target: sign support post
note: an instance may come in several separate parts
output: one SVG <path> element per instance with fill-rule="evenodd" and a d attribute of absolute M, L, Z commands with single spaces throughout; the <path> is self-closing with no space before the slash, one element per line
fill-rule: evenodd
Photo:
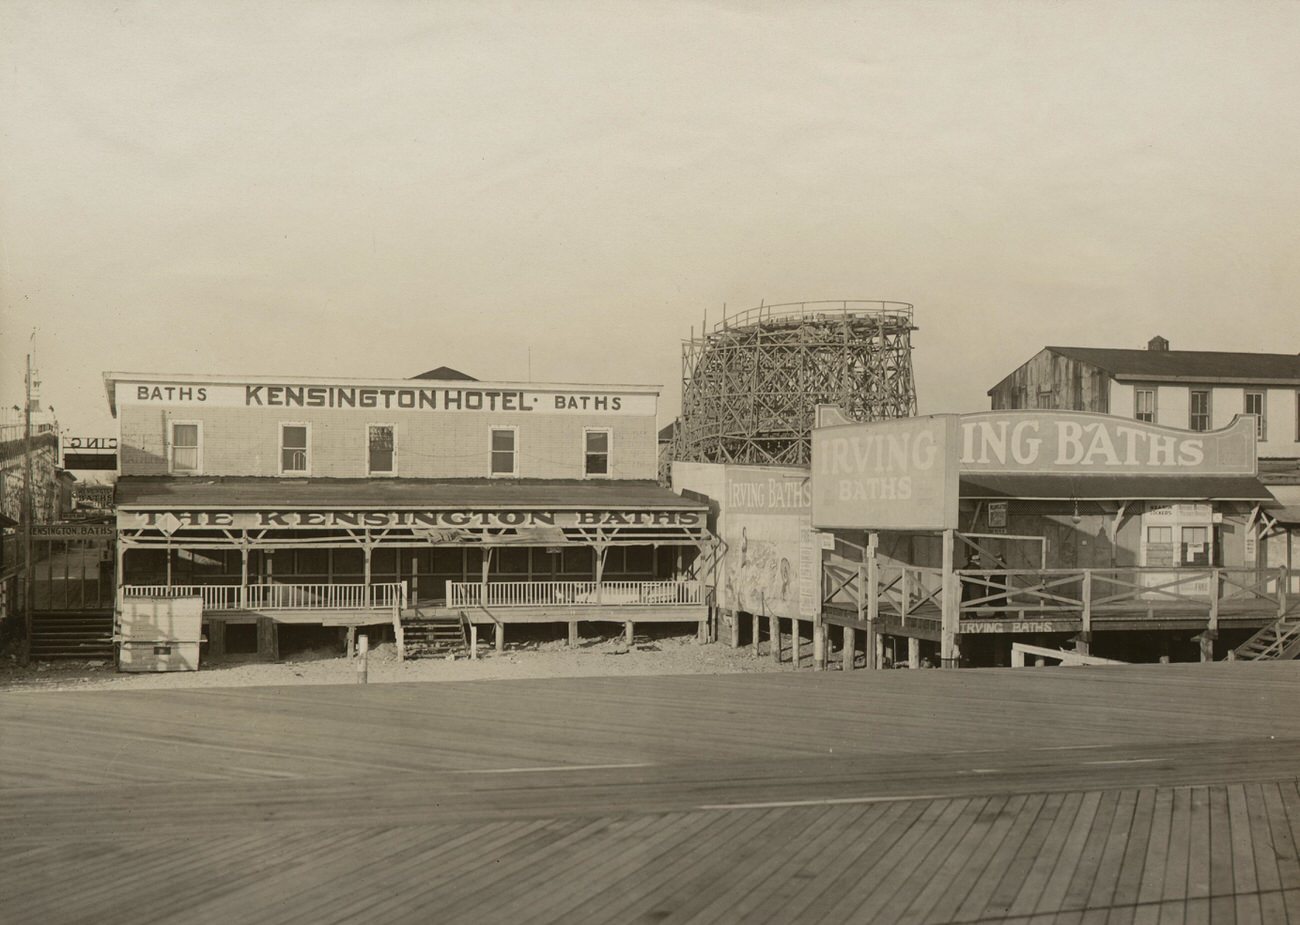
<path fill-rule="evenodd" d="M 954 573 L 954 530 L 946 528 L 943 532 L 941 648 L 940 655 L 942 667 L 947 668 L 958 667 L 960 653 L 958 644 L 959 612 L 960 597 L 958 576 Z"/>
<path fill-rule="evenodd" d="M 879 610 L 879 565 L 876 553 L 878 542 L 878 533 L 872 532 L 867 536 L 865 582 L 862 592 L 866 597 L 866 614 L 867 632 L 866 649 L 867 667 L 879 669 L 883 666 L 879 654 L 878 620 Z"/>

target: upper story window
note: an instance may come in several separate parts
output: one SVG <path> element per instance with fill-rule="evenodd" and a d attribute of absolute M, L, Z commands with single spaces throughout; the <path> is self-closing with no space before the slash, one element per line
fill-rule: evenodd
<path fill-rule="evenodd" d="M 1246 414 L 1250 414 L 1256 416 L 1257 438 L 1262 441 L 1266 439 L 1265 396 L 1265 391 L 1245 391 L 1244 410 Z"/>
<path fill-rule="evenodd" d="M 1157 409 L 1156 402 L 1156 389 L 1138 388 L 1135 391 L 1135 420 L 1152 423 L 1156 422 Z"/>
<path fill-rule="evenodd" d="M 280 454 L 280 474 L 307 474 L 310 470 L 310 425 L 301 423 L 287 423 L 281 425 Z"/>
<path fill-rule="evenodd" d="M 610 472 L 610 446 L 612 437 L 610 429 L 585 429 L 584 434 L 584 475 L 589 476 L 608 476 Z"/>
<path fill-rule="evenodd" d="M 494 476 L 512 476 L 516 474 L 516 465 L 517 433 L 514 427 L 491 428 L 490 445 L 490 473 Z"/>
<path fill-rule="evenodd" d="M 175 473 L 201 473 L 201 424 L 197 422 L 171 422 L 171 449 L 170 470 Z"/>
<path fill-rule="evenodd" d="M 1210 390 L 1191 389 L 1189 395 L 1189 429 L 1193 431 L 1208 431 L 1210 427 Z"/>
<path fill-rule="evenodd" d="M 367 445 L 367 472 L 372 475 L 391 475 L 396 473 L 396 446 L 395 441 L 396 429 L 394 424 L 372 424 L 368 426 Z"/>

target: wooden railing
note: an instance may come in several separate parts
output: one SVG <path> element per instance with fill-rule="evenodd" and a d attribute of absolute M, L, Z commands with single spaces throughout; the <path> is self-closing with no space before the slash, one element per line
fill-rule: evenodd
<path fill-rule="evenodd" d="M 559 606 L 576 605 L 628 606 L 649 605 L 701 605 L 704 601 L 700 582 L 693 581 L 615 581 L 491 582 L 487 584 L 447 581 L 447 605 L 452 608 L 463 607 Z"/>
<path fill-rule="evenodd" d="M 1038 612 L 1092 610 L 1175 607 L 1184 606 L 1204 607 L 1213 602 L 1237 604 L 1260 603 L 1276 608 L 1285 608 L 1288 574 L 1286 568 L 1181 568 L 1057 569 L 1017 570 L 956 570 L 959 582 L 965 590 L 959 609 L 964 613 L 992 609 L 1032 610 Z"/>
<path fill-rule="evenodd" d="M 297 584 L 259 583 L 243 587 L 237 585 L 128 585 L 123 587 L 123 597 L 167 597 L 198 596 L 202 598 L 204 610 L 269 610 L 284 609 L 339 610 L 399 607 L 406 606 L 407 595 L 405 582 L 390 582 L 367 585 L 318 583 Z"/>

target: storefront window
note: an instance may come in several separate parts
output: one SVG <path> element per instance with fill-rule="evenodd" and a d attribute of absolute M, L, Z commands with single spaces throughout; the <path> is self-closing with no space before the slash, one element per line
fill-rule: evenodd
<path fill-rule="evenodd" d="M 1261 391 L 1245 391 L 1244 410 L 1246 414 L 1254 415 L 1256 419 L 1257 439 L 1262 440 L 1266 439 L 1265 402 L 1265 393 Z"/>
<path fill-rule="evenodd" d="M 200 424 L 172 422 L 172 463 L 171 468 L 173 472 L 200 472 Z"/>
<path fill-rule="evenodd" d="M 1206 390 L 1190 390 L 1190 411 L 1189 430 L 1203 432 L 1210 430 L 1210 392 Z"/>
<path fill-rule="evenodd" d="M 584 473 L 589 476 L 604 476 L 609 474 L 610 431 L 606 429 L 596 430 L 589 429 L 584 432 L 585 446 Z"/>
<path fill-rule="evenodd" d="M 368 426 L 368 474 L 395 474 L 395 427 L 391 425 L 373 425 Z"/>
<path fill-rule="evenodd" d="M 1181 527 L 1181 565 L 1204 566 L 1210 564 L 1210 553 L 1208 539 L 1208 527 Z"/>
<path fill-rule="evenodd" d="M 307 473 L 309 469 L 309 426 L 305 424 L 281 424 L 281 473 Z"/>
<path fill-rule="evenodd" d="M 493 428 L 491 432 L 491 454 L 490 471 L 492 475 L 514 475 L 516 471 L 516 431 L 512 428 Z"/>
<path fill-rule="evenodd" d="M 1135 394 L 1135 420 L 1156 423 L 1156 393 L 1154 389 L 1136 389 Z"/>

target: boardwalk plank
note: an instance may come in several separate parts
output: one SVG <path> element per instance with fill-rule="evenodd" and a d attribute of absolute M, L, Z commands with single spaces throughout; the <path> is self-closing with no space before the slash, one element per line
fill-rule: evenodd
<path fill-rule="evenodd" d="M 1025 798 L 1011 822 L 1004 837 L 990 856 L 983 873 L 977 882 L 973 884 L 958 914 L 974 914 L 981 918 L 989 915 L 989 904 L 1006 870 L 1023 847 L 1024 842 L 1046 800 L 1044 794 L 1034 794 Z"/>
<path fill-rule="evenodd" d="M 961 908 L 970 890 L 978 881 L 990 859 L 1005 837 L 1015 816 L 1023 805 L 1024 797 L 999 797 L 990 798 L 973 825 L 971 831 L 954 852 L 955 860 L 959 860 L 961 865 L 951 879 L 949 889 L 942 893 L 925 918 L 927 923 L 952 921 L 962 916 Z"/>
<path fill-rule="evenodd" d="M 896 921 L 897 925 L 914 925 L 925 920 L 927 914 L 937 902 L 942 892 L 948 889 L 952 876 L 964 862 L 967 853 L 959 851 L 987 804 L 987 799 L 976 798 L 965 801 L 961 814 L 947 830 L 924 865 L 917 866 L 909 875 L 900 888 L 900 894 L 912 898 Z"/>
<path fill-rule="evenodd" d="M 1035 913 L 1056 913 L 1062 909 L 1071 883 L 1091 833 L 1101 801 L 1102 793 L 1092 792 L 1084 795 L 1077 815 L 1056 863 L 1039 898 Z"/>
<path fill-rule="evenodd" d="M 985 914 L 991 916 L 1010 916 L 1012 906 L 1024 887 L 1027 876 L 1035 861 L 1041 854 L 1043 845 L 1051 831 L 1058 812 L 1064 800 L 1064 794 L 1048 794 L 1040 805 L 1038 812 L 988 901 Z M 995 876 L 997 871 L 991 870 Z"/>
<path fill-rule="evenodd" d="M 920 813 L 919 801 L 874 805 L 855 828 L 847 833 L 839 849 L 823 859 L 822 864 L 814 877 L 797 893 L 789 898 L 783 906 L 773 902 L 765 915 L 761 913 L 755 917 L 754 923 L 804 921 L 817 921 L 820 914 L 815 908 L 819 901 L 835 894 L 836 884 L 851 877 L 851 871 L 868 866 L 871 853 L 880 842 L 891 840 L 891 832 L 897 831 L 901 820 L 908 817 L 917 818 Z"/>
<path fill-rule="evenodd" d="M 1118 792 L 1104 792 L 1101 797 L 1097 813 L 1087 834 L 1087 840 L 1078 858 L 1078 862 L 1061 906 L 1063 911 L 1082 910 L 1088 908 L 1088 901 L 1109 840 L 1111 827 L 1121 796 Z"/>
<path fill-rule="evenodd" d="M 1142 862 L 1142 873 L 1136 900 L 1139 904 L 1155 904 L 1165 897 L 1161 889 L 1165 883 L 1170 856 L 1170 843 L 1174 802 L 1174 791 L 1167 789 L 1155 790 L 1147 839 L 1147 850 Z"/>
<path fill-rule="evenodd" d="M 1081 793 L 1066 793 L 1055 813 L 1052 825 L 1025 875 L 1021 888 L 1009 910 L 1013 916 L 1032 915 L 1054 869 L 1076 820 L 1083 798 Z"/>

